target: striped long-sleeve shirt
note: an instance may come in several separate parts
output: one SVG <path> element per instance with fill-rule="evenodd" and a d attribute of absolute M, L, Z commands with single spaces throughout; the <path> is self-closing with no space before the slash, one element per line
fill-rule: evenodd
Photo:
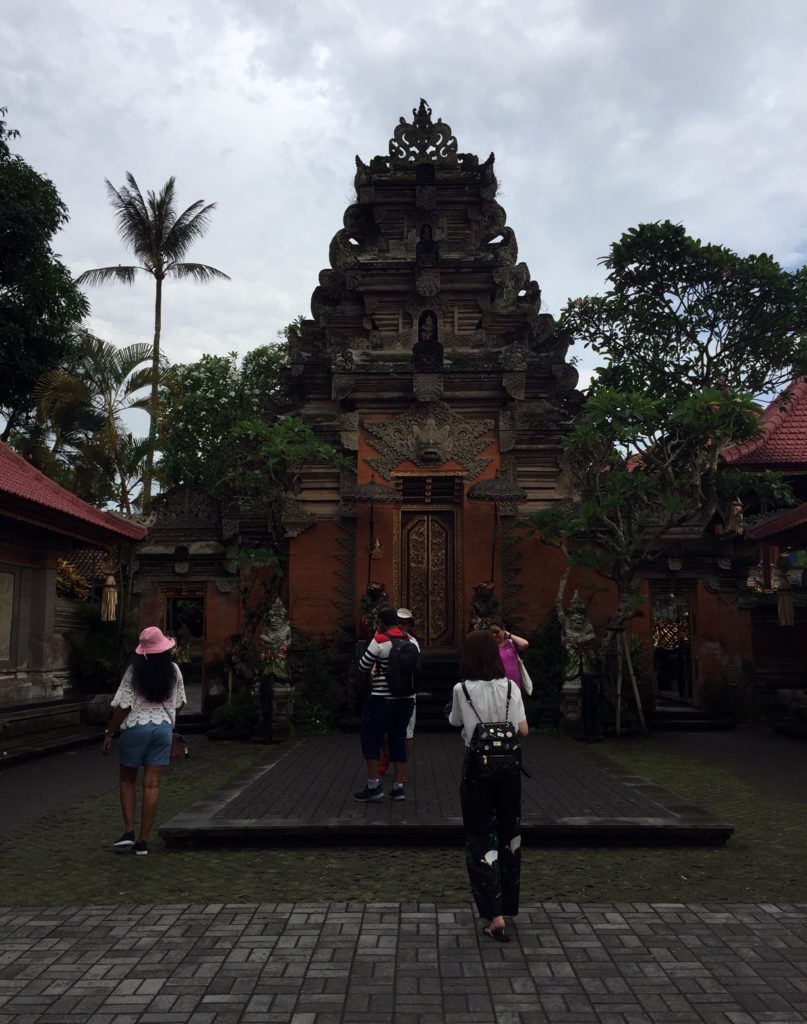
<path fill-rule="evenodd" d="M 386 668 L 392 647 L 392 643 L 387 634 L 378 632 L 369 643 L 359 662 L 359 669 L 363 672 L 370 672 L 375 665 L 375 670 L 371 678 L 371 695 L 388 699 L 412 699 L 410 698 L 396 698 L 391 695 L 386 679 Z M 387 631 L 390 637 L 402 638 L 407 635 L 399 627 L 392 627 Z"/>

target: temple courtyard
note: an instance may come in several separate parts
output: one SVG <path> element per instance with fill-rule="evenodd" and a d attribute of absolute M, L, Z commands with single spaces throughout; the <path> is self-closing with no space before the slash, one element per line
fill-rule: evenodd
<path fill-rule="evenodd" d="M 430 1024 L 465 1021 L 495 1024 L 638 1024 L 665 1022 L 745 1024 L 807 1021 L 807 896 L 804 866 L 806 794 L 793 783 L 804 774 L 807 744 L 753 728 L 731 734 L 667 736 L 607 742 L 592 749 L 552 735 L 534 736 L 527 752 L 522 908 L 506 946 L 486 940 L 470 903 L 455 815 L 456 735 L 418 735 L 407 804 L 361 806 L 348 798 L 363 771 L 354 736 L 316 737 L 269 748 L 192 738 L 192 757 L 172 767 L 164 783 L 160 815 L 164 836 L 147 859 L 117 854 L 107 845 L 119 829 L 115 763 L 90 746 L 0 771 L 0 815 L 4 823 L 0 867 L 0 1024 L 359 1024 Z M 617 834 L 618 827 L 676 823 L 690 817 L 735 831 L 709 845 Z M 582 830 L 612 829 L 608 842 L 551 833 L 564 820 Z M 239 831 L 248 822 L 260 822 L 254 835 L 205 835 L 204 828 Z M 196 818 L 204 832 L 182 838 L 170 833 Z M 287 833 L 294 818 L 309 822 L 310 833 L 291 839 Z M 447 820 L 441 833 L 429 834 L 438 807 Z"/>

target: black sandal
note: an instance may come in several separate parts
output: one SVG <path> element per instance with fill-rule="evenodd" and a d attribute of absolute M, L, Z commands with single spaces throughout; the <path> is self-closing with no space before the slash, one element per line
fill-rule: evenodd
<path fill-rule="evenodd" d="M 510 942 L 510 937 L 503 929 L 495 930 L 491 929 L 489 925 L 482 928 L 483 934 L 500 943 L 506 943 Z"/>

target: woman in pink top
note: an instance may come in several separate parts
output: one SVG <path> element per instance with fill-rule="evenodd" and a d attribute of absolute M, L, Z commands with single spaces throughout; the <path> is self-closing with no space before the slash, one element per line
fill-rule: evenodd
<path fill-rule="evenodd" d="M 529 642 L 525 639 L 514 635 L 506 630 L 502 623 L 492 622 L 489 627 L 489 631 L 498 644 L 500 657 L 504 666 L 506 677 L 512 680 L 523 690 L 522 674 L 518 658 L 529 648 Z"/>

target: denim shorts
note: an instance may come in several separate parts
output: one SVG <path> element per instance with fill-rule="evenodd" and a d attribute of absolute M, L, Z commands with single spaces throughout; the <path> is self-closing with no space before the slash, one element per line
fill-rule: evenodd
<path fill-rule="evenodd" d="M 172 743 L 172 725 L 168 722 L 135 725 L 121 730 L 118 745 L 119 761 L 121 766 L 131 768 L 143 766 L 165 766 L 169 765 Z"/>

